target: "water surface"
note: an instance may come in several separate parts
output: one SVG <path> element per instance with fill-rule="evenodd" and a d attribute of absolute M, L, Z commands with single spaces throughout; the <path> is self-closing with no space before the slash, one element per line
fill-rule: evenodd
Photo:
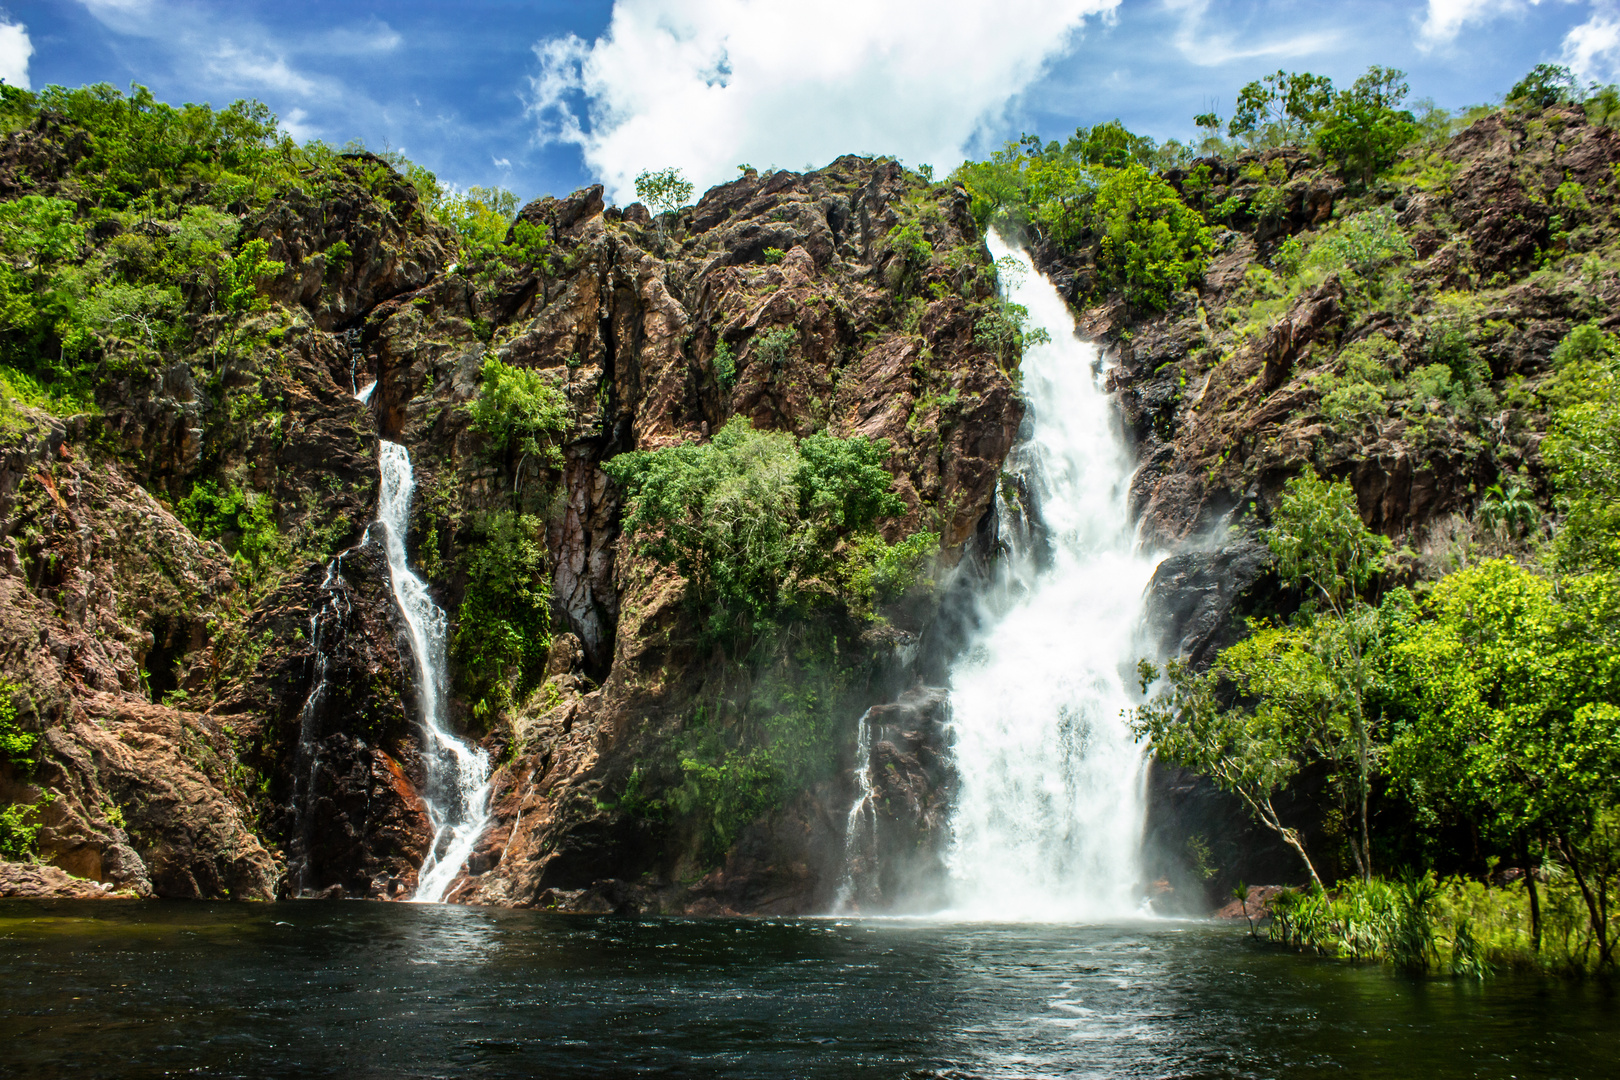
<path fill-rule="evenodd" d="M 1620 1072 L 1620 1001 L 1603 987 L 1508 977 L 1476 984 L 1406 979 L 1382 969 L 1306 959 L 1251 946 L 1225 925 L 1150 923 L 1112 927 L 953 925 L 883 921 L 646 919 L 556 915 L 458 907 L 312 902 L 263 905 L 0 901 L 0 1075 L 93 1077 L 201 1076 L 486 1077 L 533 1076 L 949 1077 L 1612 1077 Z"/>

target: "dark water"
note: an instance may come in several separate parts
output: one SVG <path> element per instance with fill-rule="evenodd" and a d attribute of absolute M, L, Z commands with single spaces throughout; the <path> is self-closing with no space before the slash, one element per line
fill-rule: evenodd
<path fill-rule="evenodd" d="M 1620 999 L 1602 987 L 1500 977 L 1484 985 L 1410 980 L 1385 971 L 1305 959 L 1253 947 L 1229 927 L 1173 923 L 1097 928 L 771 920 L 696 921 L 558 916 L 448 907 L 306 902 L 273 906 L 0 901 L 0 1073 L 9 1076 L 497 1077 L 516 1076 L 956 1077 L 1620 1077 Z"/>

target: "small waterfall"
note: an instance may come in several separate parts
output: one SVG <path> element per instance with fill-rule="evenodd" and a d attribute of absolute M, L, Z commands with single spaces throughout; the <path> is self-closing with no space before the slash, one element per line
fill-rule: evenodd
<path fill-rule="evenodd" d="M 1046 329 L 1052 341 L 1028 348 L 1021 368 L 1028 411 L 1021 439 L 1005 467 L 1031 495 L 1045 529 L 1024 527 L 1024 508 L 997 498 L 1004 550 L 993 582 L 980 597 L 980 630 L 948 675 L 959 789 L 949 855 L 953 913 L 973 918 L 1091 920 L 1128 916 L 1138 910 L 1145 760 L 1120 713 L 1129 703 L 1143 597 L 1157 560 L 1138 551 L 1126 500 L 1134 466 L 1105 387 L 1100 349 L 1075 336 L 1073 318 L 1060 294 L 1033 266 L 1027 255 L 990 236 L 992 255 L 1015 258 L 1024 273 L 1009 275 L 1008 299 L 1028 307 L 1032 325 Z"/>
<path fill-rule="evenodd" d="M 346 593 L 341 586 L 341 553 L 328 564 L 320 592 L 320 603 L 310 617 L 309 629 L 313 660 L 311 690 L 301 710 L 291 809 L 294 815 L 297 850 L 288 874 L 294 896 L 303 895 L 310 887 L 310 847 L 312 826 L 311 813 L 319 767 L 319 727 L 329 690 L 328 675 L 331 649 L 349 611 Z"/>
<path fill-rule="evenodd" d="M 378 524 L 382 529 L 394 598 L 407 624 L 418 677 L 426 777 L 425 798 L 434 834 L 431 848 L 419 872 L 415 902 L 439 902 L 460 871 L 488 823 L 490 764 L 484 750 L 460 740 L 444 728 L 446 698 L 445 671 L 448 616 L 433 602 L 425 582 L 410 569 L 405 546 L 414 478 L 409 456 L 404 446 L 384 440 L 380 445 L 380 481 Z"/>
<path fill-rule="evenodd" d="M 872 779 L 872 753 L 871 710 L 867 710 L 859 720 L 854 769 L 859 794 L 852 805 L 846 820 L 844 855 L 845 871 L 834 900 L 833 913 L 846 913 L 852 911 L 862 870 L 869 872 L 874 866 L 876 854 L 876 791 Z"/>

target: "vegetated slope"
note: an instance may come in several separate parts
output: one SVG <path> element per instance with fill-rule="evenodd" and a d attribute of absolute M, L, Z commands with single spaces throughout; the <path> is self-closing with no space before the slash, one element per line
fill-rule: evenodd
<path fill-rule="evenodd" d="M 1413 589 L 1421 602 L 1436 581 L 1496 557 L 1542 567 L 1548 538 L 1562 527 L 1557 476 L 1541 450 L 1570 392 L 1554 354 L 1579 326 L 1617 327 L 1620 133 L 1570 103 L 1517 101 L 1478 116 L 1454 135 L 1430 132 L 1371 183 L 1351 185 L 1321 153 L 1287 147 L 1177 163 L 1158 174 L 1212 223 L 1210 259 L 1200 285 L 1167 293 L 1161 311 L 1100 287 L 1098 231 L 1066 241 L 1036 229 L 1038 258 L 1083 311 L 1082 326 L 1110 343 L 1117 363 L 1111 374 L 1143 464 L 1131 491 L 1146 539 L 1173 552 L 1156 578 L 1157 625 L 1165 650 L 1202 668 L 1246 633 L 1245 617 L 1285 620 L 1312 594 L 1280 579 L 1261 531 L 1273 524 L 1288 480 L 1311 472 L 1350 485 L 1363 522 L 1395 543 L 1378 590 Z M 1240 880 L 1296 880 L 1304 872 L 1295 854 L 1197 777 L 1160 763 L 1155 768 L 1154 871 L 1180 892 L 1223 896 Z M 1386 871 L 1413 864 L 1484 873 L 1487 856 L 1527 857 L 1484 811 L 1391 781 L 1381 756 L 1421 724 L 1386 698 L 1374 761 L 1373 864 Z M 1298 828 L 1327 876 L 1355 873 L 1352 826 L 1333 793 L 1344 778 L 1300 747 L 1301 774 L 1277 796 L 1282 819 Z"/>
<path fill-rule="evenodd" d="M 810 910 L 831 897 L 855 718 L 904 687 L 900 655 L 931 622 L 933 567 L 955 563 L 987 509 L 1022 412 L 1013 385 L 1020 324 L 994 296 L 994 276 L 960 187 L 931 183 L 889 161 L 845 157 L 816 173 L 747 173 L 673 216 L 603 206 L 600 187 L 516 209 L 503 192 L 450 193 L 409 163 L 287 142 L 261 107 L 175 109 L 108 89 L 6 91 L 0 182 L 6 239 L 2 496 L 5 858 L 43 862 L 138 895 L 268 897 L 291 889 L 350 896 L 408 896 L 428 841 L 411 666 L 378 544 L 365 540 L 375 504 L 377 439 L 403 442 L 418 478 L 410 550 L 452 621 L 453 721 L 497 756 L 493 825 L 453 898 L 497 903 L 683 910 Z M 891 756 L 899 844 L 927 864 L 942 837 L 936 717 L 928 703 L 898 711 Z M 680 446 L 708 442 L 708 487 L 671 490 L 620 536 L 624 484 L 645 496 Z M 732 536 L 712 525 L 768 521 L 772 535 Z M 40 873 L 12 868 L 16 890 L 42 889 Z M 684 536 L 685 563 L 659 544 Z"/>

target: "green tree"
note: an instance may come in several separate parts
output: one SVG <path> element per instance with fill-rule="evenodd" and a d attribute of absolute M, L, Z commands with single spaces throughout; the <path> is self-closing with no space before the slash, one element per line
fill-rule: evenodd
<path fill-rule="evenodd" d="M 514 367 L 489 354 L 481 367 L 481 391 L 468 407 L 472 429 L 486 436 L 497 456 L 519 456 L 515 468 L 520 476 L 524 457 L 539 456 L 551 467 L 560 467 L 562 459 L 555 440 L 568 428 L 570 415 L 568 402 L 562 391 L 542 371 Z"/>
<path fill-rule="evenodd" d="M 1555 375 L 1542 394 L 1551 409 L 1550 427 L 1541 451 L 1551 470 L 1564 515 L 1553 545 L 1558 568 L 1567 574 L 1620 572 L 1620 340 L 1590 323 L 1573 329 L 1553 352 Z"/>
<path fill-rule="evenodd" d="M 698 607 L 705 636 L 714 641 L 735 642 L 833 603 L 848 602 L 836 586 L 851 577 L 849 542 L 872 533 L 876 522 L 903 509 L 886 468 L 887 445 L 862 438 L 842 439 L 820 433 L 798 441 L 788 434 L 753 430 L 746 419 L 734 418 L 707 444 L 690 443 L 658 450 L 621 454 L 603 465 L 627 497 L 623 531 L 652 556 L 675 565 L 689 581 L 691 601 Z"/>
<path fill-rule="evenodd" d="M 1234 114 L 1228 125 L 1228 134 L 1257 146 L 1302 145 L 1326 112 L 1334 99 L 1331 79 L 1309 73 L 1292 73 L 1279 70 L 1241 88 Z"/>
<path fill-rule="evenodd" d="M 547 569 L 543 522 L 536 516 L 497 511 L 482 516 L 475 526 L 476 539 L 468 550 L 465 563 L 467 582 L 452 643 L 452 653 L 462 668 L 476 714 L 483 715 L 519 700 L 541 682 L 551 641 L 550 578 Z"/>
<path fill-rule="evenodd" d="M 1572 102 L 1576 94 L 1577 84 L 1573 74 L 1568 67 L 1543 63 L 1537 65 L 1511 88 L 1506 96 L 1507 103 L 1528 107 L 1541 108 Z"/>
<path fill-rule="evenodd" d="M 1129 302 L 1146 308 L 1167 308 L 1171 296 L 1202 276 L 1214 241 L 1202 214 L 1186 205 L 1172 186 L 1142 166 L 1133 164 L 1107 174 L 1097 189 L 1093 211 L 1096 231 L 1101 235 L 1098 265 L 1106 284 L 1121 288 Z"/>
<path fill-rule="evenodd" d="M 1350 90 L 1336 96 L 1316 135 L 1318 146 L 1339 165 L 1342 175 L 1364 186 L 1394 164 L 1401 150 L 1419 136 L 1420 130 L 1410 112 L 1398 108 L 1409 92 L 1404 72 L 1375 65 L 1359 78 Z"/>
<path fill-rule="evenodd" d="M 1153 139 L 1130 132 L 1120 120 L 1116 119 L 1089 128 L 1078 128 L 1065 145 L 1065 153 L 1084 164 L 1112 168 L 1121 168 L 1132 163 L 1152 168 L 1156 162 L 1157 148 Z"/>
<path fill-rule="evenodd" d="M 221 310 L 230 317 L 230 332 L 226 344 L 224 361 L 229 363 L 244 317 L 269 309 L 269 299 L 261 290 L 261 280 L 279 275 L 285 269 L 283 261 L 268 259 L 268 241 L 256 238 L 245 243 L 235 256 L 223 260 L 218 266 L 218 300 Z"/>
<path fill-rule="evenodd" d="M 635 178 L 635 188 L 638 199 L 651 209 L 658 223 L 660 239 L 666 236 L 664 220 L 688 205 L 695 188 L 675 166 L 659 170 L 644 170 Z"/>
<path fill-rule="evenodd" d="M 1286 626 L 1252 623 L 1250 637 L 1224 650 L 1206 672 L 1196 673 L 1180 660 L 1166 665 L 1163 688 L 1133 715 L 1136 729 L 1160 756 L 1210 776 L 1219 786 L 1238 795 L 1258 821 L 1277 833 L 1300 857 L 1314 880 L 1320 880 L 1299 833 L 1279 820 L 1274 798 L 1308 762 L 1327 772 L 1358 875 L 1367 881 L 1372 875 L 1369 799 L 1380 761 L 1388 650 L 1407 620 L 1408 600 L 1399 590 L 1375 608 L 1363 598 L 1386 559 L 1390 544 L 1361 521 L 1350 486 L 1306 474 L 1288 482 L 1271 527 L 1263 532 L 1283 583 L 1307 592 L 1307 606 Z M 1143 661 L 1144 693 L 1161 672 Z"/>
<path fill-rule="evenodd" d="M 1492 560 L 1441 580 L 1424 606 L 1425 615 L 1395 648 L 1406 718 L 1393 744 L 1392 767 L 1418 797 L 1480 823 L 1501 841 L 1527 836 L 1547 844 L 1574 875 L 1585 901 L 1601 964 L 1614 962 L 1607 930 L 1609 899 L 1620 864 L 1616 827 L 1620 822 L 1620 663 L 1612 637 L 1614 593 L 1612 579 L 1589 580 L 1561 591 L 1550 581 L 1508 561 Z"/>

